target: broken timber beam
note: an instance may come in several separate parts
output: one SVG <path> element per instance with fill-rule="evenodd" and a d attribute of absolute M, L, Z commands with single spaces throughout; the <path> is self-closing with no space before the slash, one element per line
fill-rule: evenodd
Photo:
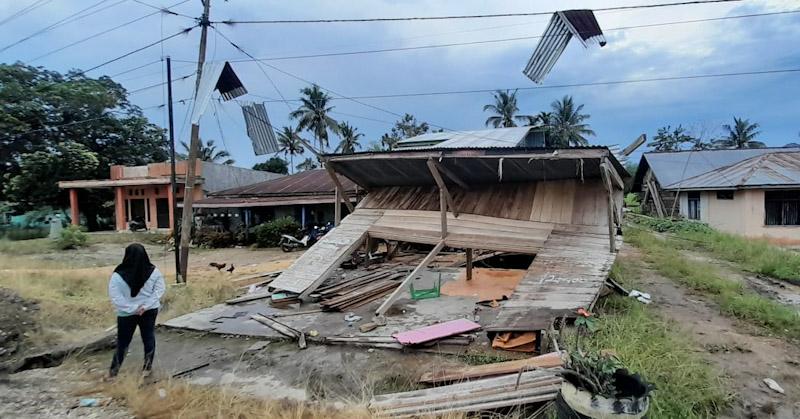
<path fill-rule="evenodd" d="M 446 176 L 460 187 L 465 190 L 470 189 L 468 184 L 459 177 L 449 169 L 439 162 L 433 160 L 433 163 L 438 170 L 440 172 Z"/>
<path fill-rule="evenodd" d="M 444 240 L 441 240 L 415 268 L 412 272 L 408 274 L 405 278 L 389 297 L 381 305 L 375 312 L 377 316 L 382 316 L 399 296 L 407 284 L 423 269 L 427 266 L 444 247 Z"/>
<path fill-rule="evenodd" d="M 447 204 L 454 216 L 454 217 L 458 217 L 459 213 L 455 207 L 454 201 L 444 181 L 441 176 L 437 167 L 441 167 L 441 165 L 437 165 L 435 161 L 430 157 L 427 162 L 428 167 L 440 191 L 440 199 L 442 192 L 446 200 Z"/>
<path fill-rule="evenodd" d="M 331 178 L 336 187 L 340 191 L 340 195 L 336 198 L 342 198 L 350 213 L 354 212 L 354 207 L 348 199 L 344 198 L 344 189 L 341 184 L 330 162 L 326 161 L 324 165 L 327 172 Z"/>

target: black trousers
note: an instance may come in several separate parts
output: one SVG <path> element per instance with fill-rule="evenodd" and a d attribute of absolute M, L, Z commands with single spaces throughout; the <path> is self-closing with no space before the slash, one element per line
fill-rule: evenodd
<path fill-rule="evenodd" d="M 117 342 L 116 351 L 112 360 L 110 371 L 110 376 L 116 376 L 123 362 L 137 326 L 139 328 L 144 348 L 144 361 L 143 370 L 149 371 L 152 367 L 156 344 L 155 335 L 155 325 L 158 309 L 146 310 L 141 316 L 134 315 L 117 317 Z"/>

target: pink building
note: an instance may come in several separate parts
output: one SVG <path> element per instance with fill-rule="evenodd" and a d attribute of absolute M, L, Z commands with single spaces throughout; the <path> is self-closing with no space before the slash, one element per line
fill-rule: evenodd
<path fill-rule="evenodd" d="M 78 202 L 78 193 L 92 193 L 94 189 L 111 188 L 115 190 L 115 223 L 117 232 L 128 230 L 128 222 L 135 219 L 143 220 L 149 229 L 170 230 L 175 216 L 172 211 L 174 199 L 179 203 L 183 200 L 187 162 L 179 160 L 176 164 L 177 184 L 177 197 L 173 196 L 170 184 L 170 162 L 155 163 L 144 166 L 111 166 L 109 179 L 63 181 L 58 183 L 60 188 L 69 190 L 72 223 L 78 225 L 80 218 L 80 210 Z M 196 171 L 197 176 L 194 199 L 199 200 L 205 198 L 206 194 L 226 189 L 240 187 L 281 177 L 282 175 L 269 172 L 253 170 L 201 161 L 198 161 Z"/>

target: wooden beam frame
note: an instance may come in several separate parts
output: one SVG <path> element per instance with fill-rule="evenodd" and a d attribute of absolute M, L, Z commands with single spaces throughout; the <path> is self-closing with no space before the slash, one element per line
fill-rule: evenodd
<path fill-rule="evenodd" d="M 613 198 L 613 186 L 610 178 L 611 176 L 606 168 L 601 165 L 601 177 L 608 194 L 608 207 L 607 216 L 609 239 L 609 249 L 612 253 L 616 251 L 616 245 L 615 240 L 616 230 L 614 220 L 615 205 Z"/>
<path fill-rule="evenodd" d="M 335 189 L 335 201 L 334 206 L 335 204 L 334 211 L 334 225 L 338 227 L 341 221 L 341 191 L 338 185 Z"/>
<path fill-rule="evenodd" d="M 470 189 L 468 184 L 465 182 L 448 168 L 446 167 L 440 162 L 433 160 L 434 164 L 439 171 L 446 176 L 460 187 L 466 190 Z"/>
<path fill-rule="evenodd" d="M 444 247 L 444 240 L 441 240 L 415 268 L 411 273 L 409 273 L 395 290 L 381 305 L 374 313 L 378 316 L 383 316 L 403 291 L 410 281 L 419 274 L 419 272 L 427 266 Z"/>
<path fill-rule="evenodd" d="M 432 159 L 429 158 L 427 162 L 428 167 L 440 191 L 440 199 L 442 192 L 447 204 L 454 216 L 454 217 L 458 217 L 459 213 L 455 207 L 454 201 L 444 181 L 439 172 L 436 162 Z"/>
<path fill-rule="evenodd" d="M 625 188 L 624 182 L 619 174 L 616 169 L 607 158 L 603 158 L 601 165 L 605 166 L 605 170 L 611 175 L 611 180 L 616 184 L 619 189 L 624 190 Z"/>
<path fill-rule="evenodd" d="M 336 198 L 338 202 L 343 201 L 347 207 L 350 213 L 353 213 L 355 210 L 353 205 L 347 200 L 341 199 L 344 194 L 344 189 L 336 175 L 334 170 L 330 161 L 325 161 L 324 166 L 327 172 L 338 189 L 340 191 Z"/>
<path fill-rule="evenodd" d="M 468 281 L 472 279 L 473 261 L 473 250 L 472 248 L 468 248 L 467 250 L 466 248 L 466 280 Z"/>

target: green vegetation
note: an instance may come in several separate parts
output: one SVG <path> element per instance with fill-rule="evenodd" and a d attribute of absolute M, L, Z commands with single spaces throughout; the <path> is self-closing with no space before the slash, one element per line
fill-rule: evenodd
<path fill-rule="evenodd" d="M 676 237 L 685 240 L 675 245 L 685 248 L 692 248 L 708 251 L 717 257 L 737 264 L 748 271 L 784 280 L 800 285 L 800 254 L 772 245 L 765 240 L 756 240 L 717 231 L 704 224 L 693 221 L 660 219 L 637 217 L 632 221 L 656 231 L 674 233 Z"/>
<path fill-rule="evenodd" d="M 49 232 L 48 228 L 31 227 L 25 228 L 19 228 L 13 227 L 4 230 L 2 237 L 10 241 L 19 241 L 37 239 L 48 237 Z"/>
<path fill-rule="evenodd" d="M 748 290 L 741 283 L 723 278 L 708 264 L 688 259 L 680 251 L 681 245 L 673 240 L 656 238 L 652 233 L 640 228 L 631 227 L 627 229 L 626 241 L 643 250 L 645 260 L 650 263 L 654 269 L 663 275 L 681 284 L 708 295 L 719 305 L 722 312 L 733 317 L 765 328 L 775 334 L 791 338 L 800 338 L 800 323 L 796 311 Z"/>
<path fill-rule="evenodd" d="M 682 335 L 678 325 L 660 316 L 655 310 L 632 299 L 618 296 L 604 299 L 598 308 L 597 331 L 590 336 L 581 338 L 581 348 L 590 351 L 612 351 L 628 370 L 639 374 L 656 386 L 648 418 L 696 418 L 715 417 L 728 403 L 721 381 L 710 365 L 699 356 L 686 336 Z M 612 276 L 620 283 L 633 288 L 638 282 L 637 275 L 632 264 L 620 256 L 612 269 Z"/>
<path fill-rule="evenodd" d="M 641 207 L 641 203 L 637 194 L 633 193 L 629 193 L 625 195 L 624 200 L 625 207 L 631 212 L 637 214 L 641 214 L 642 210 Z"/>
<path fill-rule="evenodd" d="M 70 225 L 62 230 L 61 235 L 57 242 L 58 247 L 63 250 L 74 249 L 86 245 L 87 240 L 87 236 L 77 225 Z"/>
<path fill-rule="evenodd" d="M 256 242 L 259 247 L 273 247 L 278 246 L 282 234 L 286 234 L 295 235 L 300 228 L 300 226 L 292 217 L 282 217 L 259 225 L 255 229 Z"/>

